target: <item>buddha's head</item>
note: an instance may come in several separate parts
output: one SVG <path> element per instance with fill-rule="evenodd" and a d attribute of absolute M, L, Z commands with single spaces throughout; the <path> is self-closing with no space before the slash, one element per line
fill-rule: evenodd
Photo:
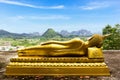
<path fill-rule="evenodd" d="M 88 47 L 96 47 L 100 48 L 102 46 L 103 42 L 103 41 L 106 37 L 110 35 L 111 34 L 103 35 L 103 36 L 98 34 L 94 34 L 88 41 Z"/>

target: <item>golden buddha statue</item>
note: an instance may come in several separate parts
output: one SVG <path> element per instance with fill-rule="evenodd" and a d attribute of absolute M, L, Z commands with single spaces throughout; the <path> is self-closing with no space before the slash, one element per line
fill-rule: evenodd
<path fill-rule="evenodd" d="M 61 57 L 66 56 L 70 56 L 68 57 L 73 56 L 83 56 L 87 55 L 88 51 L 88 48 L 91 47 L 95 47 L 100 48 L 102 45 L 103 41 L 105 37 L 109 36 L 110 35 L 105 35 L 103 36 L 98 34 L 94 34 L 90 39 L 87 39 L 89 40 L 85 42 L 79 38 L 74 38 L 68 41 L 50 41 L 42 43 L 41 44 L 41 45 L 29 47 L 22 49 L 18 50 L 18 55 L 21 56 L 29 55 L 30 57 L 30 55 L 33 56 L 31 55 L 37 56 L 35 55 L 40 56 L 44 56 L 46 57 L 55 56 L 53 57 L 58 56 L 63 56 Z"/>
<path fill-rule="evenodd" d="M 6 68 L 6 75 L 18 76 L 25 75 L 29 76 L 30 75 L 34 76 L 38 75 L 43 76 L 49 76 L 54 75 L 52 76 L 59 75 L 65 75 L 63 76 L 70 75 L 93 76 L 109 76 L 110 74 L 109 70 L 107 66 L 104 62 L 104 59 L 101 47 L 104 39 L 106 37 L 110 35 L 105 35 L 103 36 L 98 34 L 94 34 L 91 38 L 86 41 L 84 41 L 78 38 L 75 38 L 68 41 L 50 41 L 42 43 L 41 44 L 41 45 L 29 47 L 22 49 L 18 50 L 18 57 L 16 58 L 11 58 L 10 61 L 9 65 Z"/>

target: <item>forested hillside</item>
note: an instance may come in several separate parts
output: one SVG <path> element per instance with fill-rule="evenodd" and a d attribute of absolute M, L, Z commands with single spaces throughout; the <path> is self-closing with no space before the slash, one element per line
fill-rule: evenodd
<path fill-rule="evenodd" d="M 18 34 L 20 33 L 12 33 L 4 30 L 0 30 L 0 38 L 16 38 L 14 39 L 19 38 L 35 38 L 42 37 L 47 38 L 51 38 L 64 37 L 70 37 L 83 36 L 90 36 L 93 34 L 89 31 L 85 30 L 81 29 L 83 30 L 74 31 L 70 32 L 62 30 L 63 31 L 57 32 L 53 29 L 50 28 L 48 29 L 41 35 L 39 34 L 40 32 L 26 33 Z"/>

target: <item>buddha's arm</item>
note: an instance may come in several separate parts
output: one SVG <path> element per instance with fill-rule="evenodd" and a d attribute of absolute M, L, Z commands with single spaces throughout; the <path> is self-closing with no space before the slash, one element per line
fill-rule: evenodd
<path fill-rule="evenodd" d="M 59 44 L 63 45 L 68 43 L 68 41 L 49 41 L 47 42 L 41 43 L 41 45 L 45 45 L 52 44 Z"/>
<path fill-rule="evenodd" d="M 76 38 L 72 39 L 68 41 L 51 41 L 45 42 L 40 45 L 44 45 L 53 44 L 65 45 L 68 45 L 72 43 L 78 41 L 76 42 L 81 41 L 82 42 L 79 38 Z"/>

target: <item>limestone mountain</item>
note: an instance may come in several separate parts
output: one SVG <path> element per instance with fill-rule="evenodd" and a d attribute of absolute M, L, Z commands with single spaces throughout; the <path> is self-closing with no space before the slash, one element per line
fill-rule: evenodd
<path fill-rule="evenodd" d="M 62 35 L 54 31 L 54 30 L 50 28 L 41 36 L 47 38 L 48 38 L 61 37 L 62 37 Z"/>
<path fill-rule="evenodd" d="M 68 36 L 91 36 L 93 34 L 89 31 L 84 29 L 81 29 L 81 30 L 69 32 L 66 30 L 62 30 L 60 33 L 61 35 L 65 37 Z"/>
<path fill-rule="evenodd" d="M 87 30 L 81 30 L 69 32 L 66 30 L 62 30 L 61 32 L 57 32 L 50 28 L 48 29 L 41 35 L 40 32 L 26 33 L 20 33 L 22 34 L 18 33 L 15 33 L 9 32 L 5 30 L 0 29 L 0 38 L 34 38 L 38 37 L 41 38 L 39 37 L 49 38 L 53 38 L 66 37 L 70 37 L 83 36 L 89 36 L 93 34 L 89 31 Z"/>

